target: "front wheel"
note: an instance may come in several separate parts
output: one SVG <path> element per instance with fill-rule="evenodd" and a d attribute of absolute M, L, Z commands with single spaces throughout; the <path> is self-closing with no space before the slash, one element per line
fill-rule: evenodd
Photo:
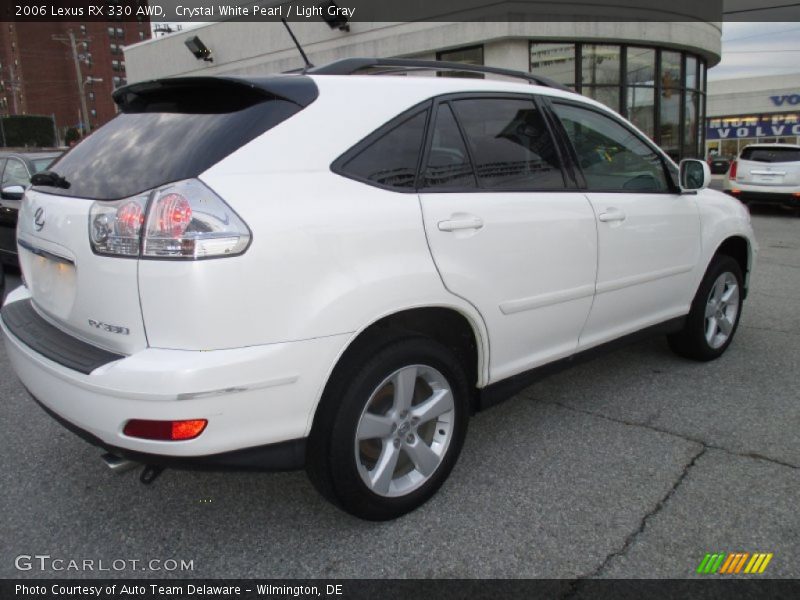
<path fill-rule="evenodd" d="M 355 516 L 371 520 L 385 520 L 398 517 L 420 506 L 432 496 L 447 478 L 458 457 L 467 429 L 469 390 L 464 370 L 449 350 L 434 341 L 419 337 L 408 337 L 375 347 L 348 359 L 337 372 L 327 390 L 309 441 L 307 467 L 312 483 L 330 500 Z"/>
<path fill-rule="evenodd" d="M 738 263 L 729 256 L 719 255 L 712 260 L 694 299 L 683 330 L 668 337 L 671 349 L 681 356 L 700 361 L 709 361 L 720 357 L 730 344 L 738 327 L 743 303 L 743 276 Z"/>

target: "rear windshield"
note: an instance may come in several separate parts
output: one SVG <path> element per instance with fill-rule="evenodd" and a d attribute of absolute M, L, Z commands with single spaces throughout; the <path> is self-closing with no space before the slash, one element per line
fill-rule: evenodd
<path fill-rule="evenodd" d="M 791 162 L 796 162 L 800 161 L 800 149 L 784 147 L 769 148 L 759 147 L 750 147 L 743 150 L 741 155 L 741 159 L 750 161 L 768 163 Z"/>
<path fill-rule="evenodd" d="M 50 166 L 49 170 L 66 179 L 70 187 L 35 186 L 52 194 L 104 200 L 122 199 L 170 182 L 195 177 L 242 146 L 302 109 L 298 104 L 271 96 L 237 93 L 226 90 L 183 89 L 178 92 L 171 90 L 169 94 L 148 92 L 136 97 L 125 106 L 125 111 L 97 130 Z"/>

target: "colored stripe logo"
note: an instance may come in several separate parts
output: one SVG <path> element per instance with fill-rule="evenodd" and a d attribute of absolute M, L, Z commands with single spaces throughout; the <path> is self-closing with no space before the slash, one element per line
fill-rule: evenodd
<path fill-rule="evenodd" d="M 706 553 L 696 570 L 697 574 L 759 574 L 764 572 L 767 566 L 773 557 L 773 553 L 756 553 L 739 552 L 735 553 Z"/>

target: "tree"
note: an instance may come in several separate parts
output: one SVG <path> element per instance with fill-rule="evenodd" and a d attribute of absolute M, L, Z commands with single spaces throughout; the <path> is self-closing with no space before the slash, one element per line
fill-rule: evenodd
<path fill-rule="evenodd" d="M 67 129 L 65 136 L 65 143 L 67 146 L 71 146 L 76 143 L 80 140 L 80 135 L 77 129 L 73 127 Z"/>

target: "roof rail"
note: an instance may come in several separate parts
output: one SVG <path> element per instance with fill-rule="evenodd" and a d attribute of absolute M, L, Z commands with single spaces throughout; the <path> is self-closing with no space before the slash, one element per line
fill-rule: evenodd
<path fill-rule="evenodd" d="M 487 73 L 525 80 L 529 83 L 572 92 L 569 88 L 548 78 L 520 71 L 488 66 L 473 65 L 455 62 L 422 60 L 399 58 L 346 58 L 322 66 L 306 69 L 305 73 L 316 75 L 351 75 L 363 70 L 385 67 L 384 71 L 375 72 L 371 74 L 386 74 L 398 72 L 419 70 L 436 71 L 449 71 Z"/>

